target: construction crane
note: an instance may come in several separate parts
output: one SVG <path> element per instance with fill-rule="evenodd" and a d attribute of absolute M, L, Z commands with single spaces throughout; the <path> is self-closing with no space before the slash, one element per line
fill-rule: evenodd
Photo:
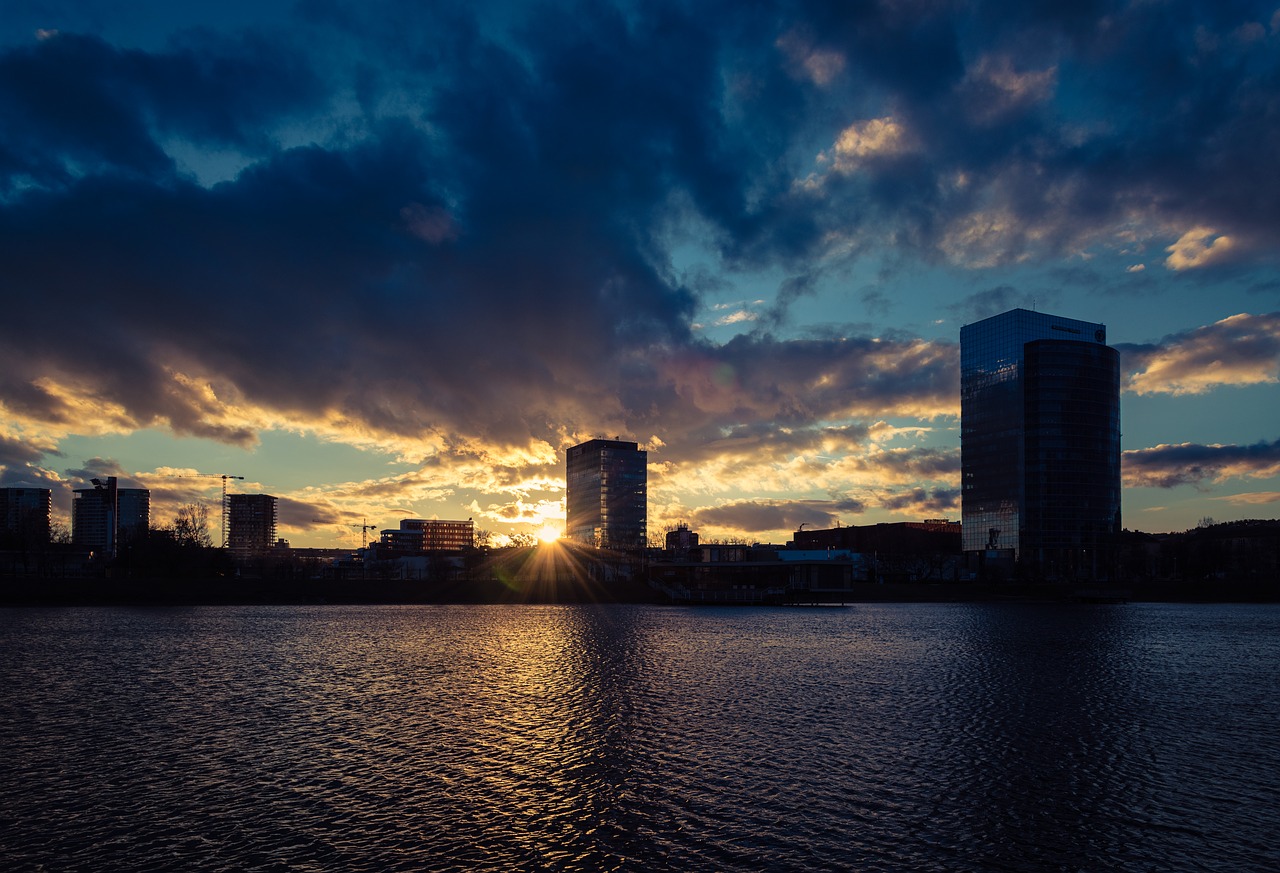
<path fill-rule="evenodd" d="M 220 547 L 226 549 L 228 544 L 227 534 L 229 507 L 227 483 L 229 479 L 244 480 L 244 476 L 225 474 L 198 473 L 182 474 L 178 478 L 221 478 L 222 482 L 221 501 L 221 542 Z"/>
<path fill-rule="evenodd" d="M 376 524 L 368 524 L 366 519 L 362 519 L 362 524 L 357 525 L 349 522 L 335 522 L 317 518 L 313 518 L 311 522 L 321 524 L 335 524 L 335 525 L 354 529 L 359 527 L 361 531 L 361 541 L 357 548 L 365 548 L 368 544 L 367 533 L 376 529 Z"/>

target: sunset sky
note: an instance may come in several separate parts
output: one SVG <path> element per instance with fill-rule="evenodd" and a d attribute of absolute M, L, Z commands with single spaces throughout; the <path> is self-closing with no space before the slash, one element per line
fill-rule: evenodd
<path fill-rule="evenodd" d="M 280 497 L 280 535 L 296 546 L 353 546 L 363 523 L 391 529 L 404 517 L 466 518 L 501 536 L 563 524 L 564 449 L 594 435 L 636 440 L 649 451 L 650 534 L 684 520 L 704 537 L 784 543 L 796 528 L 959 517 L 959 327 L 1016 306 L 1104 323 L 1121 356 L 1125 527 L 1159 532 L 1280 511 L 1280 3 L 1086 2 L 417 2 L 150 2 L 5 0 L 0 35 L 0 484 L 53 488 L 55 520 L 68 517 L 72 490 L 103 474 L 152 489 L 153 523 L 166 523 L 182 503 L 216 500 L 225 473 L 236 491 Z"/>

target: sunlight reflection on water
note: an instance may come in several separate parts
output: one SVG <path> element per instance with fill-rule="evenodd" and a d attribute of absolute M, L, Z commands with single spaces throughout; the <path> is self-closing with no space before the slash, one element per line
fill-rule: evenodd
<path fill-rule="evenodd" d="M 298 607 L 0 610 L 0 855 L 8 869 L 762 869 L 1277 869 L 1270 828 L 1280 787 L 1280 698 L 1272 672 L 1280 652 L 1280 608 L 1182 606 L 868 605 L 845 609 L 688 609 L 649 607 Z"/>

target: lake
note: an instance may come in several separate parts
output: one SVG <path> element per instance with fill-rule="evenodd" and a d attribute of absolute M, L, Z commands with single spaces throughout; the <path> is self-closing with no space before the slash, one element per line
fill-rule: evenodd
<path fill-rule="evenodd" d="M 845 608 L 691 608 L 648 606 L 304 606 L 0 609 L 0 865 L 9 870 L 1161 870 L 1280 870 L 1280 605 L 862 604 Z"/>

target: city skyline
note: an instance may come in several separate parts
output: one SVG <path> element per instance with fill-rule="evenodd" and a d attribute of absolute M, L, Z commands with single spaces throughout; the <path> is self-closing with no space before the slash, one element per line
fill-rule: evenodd
<path fill-rule="evenodd" d="M 7 332 L 0 346 L 0 486 L 51 488 L 54 520 L 69 521 L 72 491 L 107 475 L 150 490 L 153 524 L 194 500 L 217 506 L 226 475 L 232 492 L 279 496 L 278 534 L 296 546 L 348 546 L 364 525 L 395 530 L 401 518 L 467 519 L 502 536 L 564 525 L 565 450 L 593 438 L 633 440 L 648 453 L 649 536 L 685 521 L 704 537 L 782 542 L 796 528 L 960 517 L 959 328 L 1016 307 L 1102 323 L 1120 356 L 1124 526 L 1147 531 L 1185 530 L 1201 520 L 1280 517 L 1280 177 L 1280 12 L 1263 4 L 1107 4 L 1067 13 L 1011 7 L 784 4 L 545 4 L 387 4 L 363 11 L 315 4 L 111 4 L 16 2 L 0 25 L 0 242 Z"/>

